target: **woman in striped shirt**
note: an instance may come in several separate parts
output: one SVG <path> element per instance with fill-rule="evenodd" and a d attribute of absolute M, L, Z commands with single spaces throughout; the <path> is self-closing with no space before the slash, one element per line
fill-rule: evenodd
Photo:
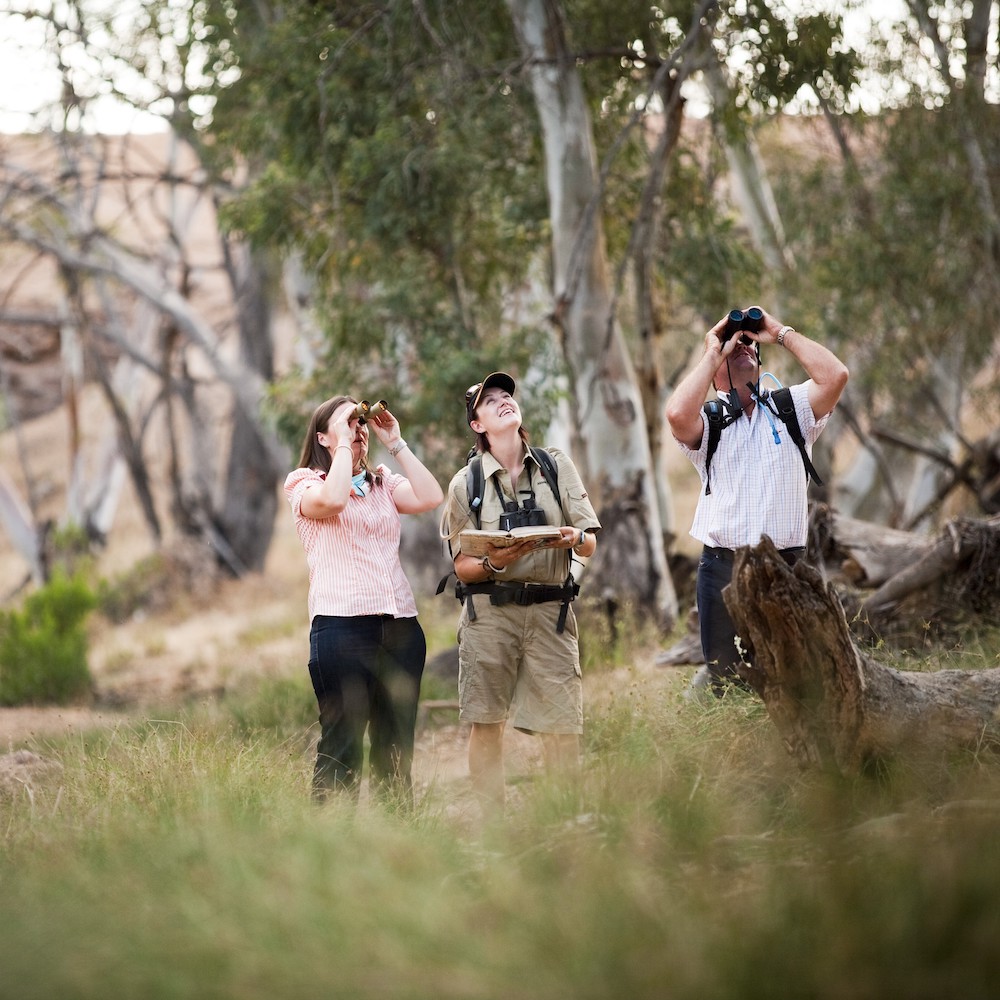
<path fill-rule="evenodd" d="M 402 439 L 398 421 L 387 408 L 367 420 L 357 417 L 357 401 L 343 394 L 324 401 L 311 416 L 297 469 L 287 476 L 284 487 L 309 566 L 310 675 L 318 704 L 321 729 L 312 783 L 314 798 L 325 800 L 332 791 L 345 790 L 357 798 L 363 762 L 363 740 L 367 729 L 370 742 L 370 775 L 375 790 L 412 802 L 411 772 L 417 703 L 427 647 L 413 595 L 399 558 L 400 514 L 415 514 L 435 509 L 444 499 L 439 484 Z M 373 466 L 368 457 L 370 429 L 398 463 L 403 474 L 394 473 L 384 465 Z"/>

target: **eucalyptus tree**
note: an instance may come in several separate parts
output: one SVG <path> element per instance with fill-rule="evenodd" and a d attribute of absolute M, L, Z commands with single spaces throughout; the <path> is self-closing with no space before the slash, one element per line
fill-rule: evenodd
<path fill-rule="evenodd" d="M 43 52 L 62 85 L 61 98 L 37 111 L 38 136 L 11 143 L 0 158 L 0 187 L 5 207 L 0 230 L 10 252 L 36 264 L 7 270 L 3 296 L 8 304 L 33 294 L 31 322 L 59 327 L 69 374 L 80 380 L 83 362 L 105 391 L 110 419 L 92 481 L 74 486 L 84 465 L 74 446 L 68 519 L 99 542 L 111 531 L 124 468 L 128 470 L 155 545 L 168 540 L 165 519 L 235 575 L 263 566 L 277 508 L 277 484 L 288 465 L 288 454 L 261 410 L 265 387 L 274 375 L 268 257 L 217 230 L 213 257 L 192 244 L 192 219 L 239 180 L 211 172 L 207 157 L 194 161 L 198 94 L 207 81 L 194 9 L 177 4 L 107 5 L 86 0 L 64 0 L 4 14 L 44 28 Z M 96 134 L 93 107 L 112 95 L 174 125 L 161 162 L 151 162 L 130 138 Z M 222 279 L 223 316 L 208 316 L 196 288 Z M 40 260 L 53 276 L 47 295 L 21 290 Z M 158 511 L 150 483 L 165 458 L 169 501 Z M 76 428 L 75 393 L 65 399 Z M 150 429 L 165 426 L 165 449 Z M 114 371 L 104 363 L 109 356 L 116 358 Z M 9 311 L 0 320 L 16 321 Z"/>
<path fill-rule="evenodd" d="M 426 428 L 421 446 L 440 473 L 453 468 L 464 452 L 460 394 L 481 373 L 499 365 L 521 371 L 530 414 L 541 428 L 554 409 L 557 374 L 566 378 L 578 452 L 610 530 L 594 573 L 606 576 L 609 591 L 655 606 L 668 622 L 677 607 L 664 556 L 674 529 L 659 437 L 663 398 L 707 320 L 759 290 L 767 275 L 764 259 L 788 259 L 774 206 L 746 227 L 727 209 L 723 167 L 708 128 L 690 128 L 682 91 L 699 72 L 716 80 L 712 128 L 732 151 L 750 133 L 747 112 L 764 81 L 773 113 L 800 84 L 787 70 L 788 16 L 768 5 L 601 3 L 589 0 L 479 4 L 286 0 L 272 5 L 226 0 L 204 4 L 146 4 L 113 57 L 143 81 L 144 104 L 162 108 L 174 129 L 197 152 L 226 229 L 220 244 L 232 277 L 237 314 L 255 394 L 269 377 L 268 325 L 276 278 L 267 252 L 280 251 L 300 315 L 322 332 L 302 355 L 301 377 L 278 382 L 271 395 L 280 420 L 297 435 L 303 411 L 335 383 L 394 397 L 410 425 Z M 263 423 L 250 405 L 231 455 L 228 493 L 262 497 L 275 474 L 269 448 L 254 447 Z M 768 205 L 761 156 L 732 158 L 758 196 L 749 203 Z M 258 455 L 263 465 L 241 481 L 244 454 Z M 722 80 L 741 55 L 756 71 Z M 237 508 L 223 502 L 206 523 L 215 524 Z M 834 44 L 832 32 L 815 53 L 821 64 Z M 269 531 L 250 531 L 255 543 L 266 543 Z"/>
<path fill-rule="evenodd" d="M 266 8 L 254 3 L 214 4 L 208 13 L 206 42 L 218 53 L 230 53 L 239 76 L 217 90 L 210 120 L 205 123 L 217 157 L 229 169 L 251 164 L 254 180 L 223 209 L 225 224 L 254 241 L 294 256 L 304 274 L 300 297 L 324 335 L 312 359 L 275 391 L 291 425 L 301 427 L 301 412 L 335 384 L 388 398 L 414 428 L 431 428 L 422 442 L 428 460 L 442 474 L 457 467 L 468 447 L 461 396 L 469 384 L 499 364 L 533 372 L 535 382 L 546 384 L 555 354 L 548 351 L 544 314 L 531 295 L 539 271 L 535 249 L 544 237 L 544 195 L 537 178 L 539 147 L 524 98 L 505 80 L 504 69 L 512 62 L 507 21 L 492 5 L 309 3 L 292 1 Z M 525 383 L 532 419 L 551 413 L 551 399 L 534 392 L 531 378 Z"/>
<path fill-rule="evenodd" d="M 711 1 L 652 6 L 632 0 L 611 6 L 586 0 L 508 2 L 509 19 L 494 5 L 393 2 L 380 4 L 288 2 L 269 7 L 236 1 L 207 7 L 204 43 L 233 66 L 234 78 L 216 90 L 208 128 L 218 156 L 253 164 L 253 185 L 225 208 L 226 223 L 254 240 L 295 253 L 314 282 L 306 296 L 325 329 L 325 357 L 305 383 L 284 384 L 283 397 L 315 395 L 331 367 L 350 384 L 377 384 L 409 395 L 408 418 L 439 427 L 437 469 L 454 468 L 462 411 L 451 402 L 476 375 L 495 366 L 522 366 L 528 373 L 529 413 L 539 414 L 532 388 L 566 378 L 576 452 L 609 530 L 593 570 L 610 592 L 657 608 L 668 623 L 677 610 L 665 557 L 673 527 L 667 482 L 660 468 L 660 413 L 669 382 L 660 369 L 673 317 L 675 370 L 680 371 L 694 339 L 687 332 L 760 285 L 763 267 L 753 242 L 756 226 L 737 233 L 715 189 L 723 170 L 693 141 L 682 142 L 685 83 L 741 44 L 774 59 L 754 18 Z M 747 88 L 740 84 L 718 116 L 729 115 Z M 753 14 L 777 19 L 763 3 Z"/>
<path fill-rule="evenodd" d="M 1000 149 L 996 141 L 997 43 L 988 26 L 997 24 L 998 3 L 987 0 L 965 5 L 909 0 L 903 21 L 872 30 L 863 52 L 867 91 L 878 99 L 872 113 L 850 107 L 848 92 L 836 87 L 816 87 L 817 105 L 833 138 L 835 155 L 816 155 L 818 142 L 781 143 L 772 162 L 795 253 L 810 264 L 795 276 L 796 296 L 813 320 L 841 333 L 849 352 L 853 382 L 844 408 L 865 449 L 839 479 L 838 506 L 874 520 L 889 520 L 900 526 L 925 525 L 952 488 L 965 485 L 988 513 L 996 509 L 997 446 L 989 437 L 998 425 L 996 377 L 989 364 L 996 351 L 996 304 L 999 295 L 997 207 Z M 807 125 L 801 136 L 818 137 Z"/>
<path fill-rule="evenodd" d="M 217 93 L 211 129 L 218 146 L 238 157 L 267 160 L 251 189 L 227 208 L 226 221 L 255 240 L 296 252 L 314 279 L 312 307 L 324 317 L 325 358 L 305 384 L 308 395 L 329 382 L 331 367 L 349 384 L 377 386 L 379 395 L 401 396 L 409 420 L 439 429 L 423 443 L 442 475 L 462 462 L 468 437 L 458 402 L 465 386 L 496 366 L 523 371 L 529 420 L 544 428 L 561 372 L 567 377 L 577 440 L 588 441 L 582 464 L 593 461 L 599 509 L 605 491 L 604 520 L 623 528 L 607 566 L 636 564 L 616 585 L 617 593 L 660 605 L 669 622 L 676 610 L 664 552 L 642 407 L 627 349 L 612 334 L 614 378 L 599 385 L 602 346 L 614 323 L 600 224 L 601 206 L 586 104 L 577 80 L 575 112 L 590 150 L 579 163 L 592 173 L 581 198 L 590 201 L 590 221 L 575 214 L 582 193 L 573 192 L 574 212 L 562 218 L 546 209 L 558 192 L 545 183 L 546 168 L 559 157 L 540 143 L 536 109 L 522 69 L 533 61 L 517 51 L 511 20 L 489 5 L 417 5 L 402 2 L 373 6 L 342 3 L 282 5 L 264 16 L 256 5 L 237 5 L 216 25 L 218 49 L 229 38 L 239 55 L 240 77 Z M 581 340 L 572 297 L 564 295 L 567 256 L 582 222 L 583 245 L 595 246 L 602 261 L 603 300 L 589 304 L 590 332 Z M 622 510 L 639 511 L 627 529 Z"/>

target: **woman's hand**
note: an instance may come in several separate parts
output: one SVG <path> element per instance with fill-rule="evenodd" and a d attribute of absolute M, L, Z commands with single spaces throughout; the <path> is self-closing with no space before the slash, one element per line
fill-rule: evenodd
<path fill-rule="evenodd" d="M 553 539 L 549 547 L 562 548 L 572 548 L 580 544 L 582 534 L 581 530 L 571 526 L 560 526 L 561 537 L 557 540 Z"/>
<path fill-rule="evenodd" d="M 508 546 L 497 546 L 491 544 L 487 546 L 489 561 L 496 567 L 501 570 L 505 569 L 519 559 L 538 548 L 538 541 L 529 539 L 520 542 L 516 542 Z"/>
<path fill-rule="evenodd" d="M 356 418 L 352 418 L 356 405 L 348 401 L 335 410 L 329 422 L 327 434 L 333 441 L 333 447 L 342 446 L 353 447 L 356 438 L 357 422 Z"/>
<path fill-rule="evenodd" d="M 368 420 L 368 424 L 374 431 L 375 435 L 385 448 L 390 451 L 399 443 L 402 438 L 399 422 L 387 408 Z"/>
<path fill-rule="evenodd" d="M 551 547 L 572 549 L 579 556 L 591 556 L 596 548 L 596 538 L 594 534 L 572 526 L 560 526 L 561 536 L 559 540 L 552 540 Z"/>

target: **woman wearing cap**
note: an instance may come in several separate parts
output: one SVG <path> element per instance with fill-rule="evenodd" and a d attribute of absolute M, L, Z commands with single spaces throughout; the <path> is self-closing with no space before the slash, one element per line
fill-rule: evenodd
<path fill-rule="evenodd" d="M 456 473 L 449 486 L 445 520 L 463 605 L 458 628 L 460 661 L 459 690 L 461 720 L 470 723 L 469 768 L 474 787 L 486 806 L 502 810 L 505 798 L 503 735 L 508 717 L 518 730 L 541 736 L 547 765 L 552 771 L 577 771 L 583 718 L 582 688 L 576 620 L 570 602 L 576 593 L 571 574 L 572 553 L 585 558 L 594 554 L 600 524 L 572 460 L 558 449 L 548 449 L 557 469 L 558 493 L 554 493 L 528 443 L 511 375 L 496 371 L 466 391 L 467 420 L 475 435 L 484 481 L 478 526 L 470 507 L 465 468 Z M 544 513 L 546 524 L 560 527 L 560 536 L 541 547 L 532 540 L 503 548 L 490 546 L 485 558 L 462 553 L 460 533 L 467 528 L 498 528 L 501 513 L 524 508 L 527 500 Z"/>
<path fill-rule="evenodd" d="M 399 559 L 400 514 L 417 514 L 437 507 L 444 497 L 439 485 L 402 438 L 397 420 L 387 408 L 366 420 L 358 415 L 358 400 L 342 395 L 327 400 L 314 410 L 304 440 L 298 468 L 287 476 L 284 487 L 309 564 L 310 675 L 318 703 L 321 729 L 313 777 L 313 796 L 321 801 L 337 789 L 358 796 L 366 728 L 370 739 L 370 776 L 378 791 L 396 793 L 407 805 L 412 798 L 411 777 L 416 709 L 427 647 L 413 596 Z M 373 468 L 368 459 L 369 427 L 400 466 L 403 476 L 382 465 Z"/>

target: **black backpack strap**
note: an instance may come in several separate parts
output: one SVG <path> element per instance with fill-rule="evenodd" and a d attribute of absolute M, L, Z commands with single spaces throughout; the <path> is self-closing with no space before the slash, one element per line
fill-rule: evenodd
<path fill-rule="evenodd" d="M 556 464 L 550 453 L 543 448 L 530 446 L 530 451 L 541 469 L 544 478 L 560 506 L 564 519 L 568 521 L 563 505 L 558 483 L 558 472 Z"/>
<path fill-rule="evenodd" d="M 823 484 L 809 457 L 795 410 L 790 388 L 785 387 L 772 392 L 770 398 L 773 402 L 776 413 L 788 429 L 791 437 L 798 449 L 804 464 L 807 480 L 810 478 L 819 485 Z"/>
<path fill-rule="evenodd" d="M 707 446 L 705 471 L 706 477 L 705 495 L 709 495 L 711 491 L 710 480 L 710 469 L 712 458 L 718 446 L 724 424 L 724 416 L 722 404 L 717 400 L 710 400 L 705 403 L 703 407 L 709 430 Z"/>
<path fill-rule="evenodd" d="M 481 528 L 481 509 L 483 500 L 485 483 L 482 467 L 482 458 L 481 454 L 476 454 L 469 459 L 467 466 L 467 474 L 466 479 L 469 510 L 477 529 Z"/>

